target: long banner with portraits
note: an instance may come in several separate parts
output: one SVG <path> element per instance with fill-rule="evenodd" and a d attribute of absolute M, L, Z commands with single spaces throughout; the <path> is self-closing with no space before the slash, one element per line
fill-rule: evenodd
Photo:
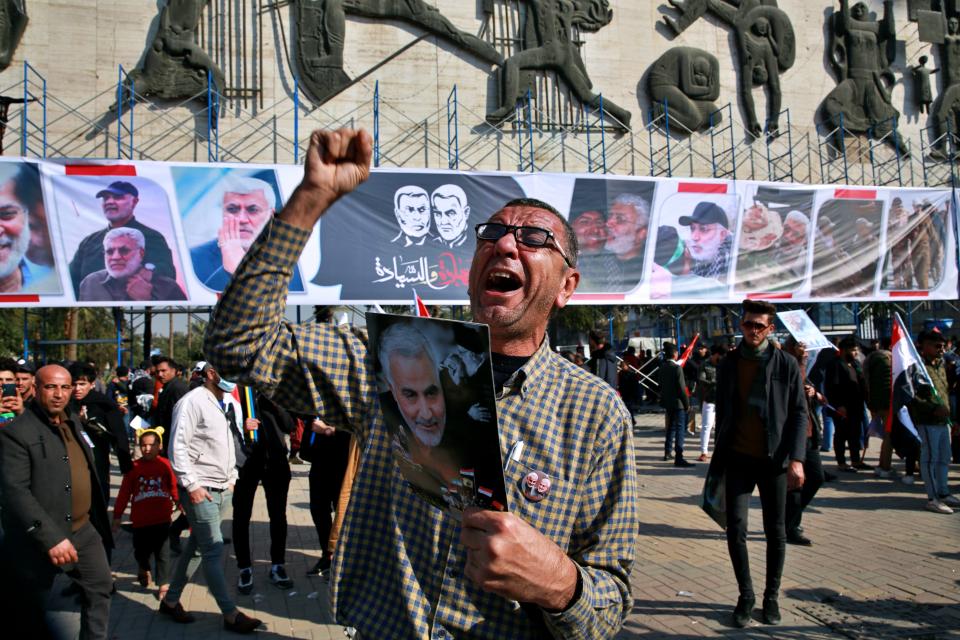
<path fill-rule="evenodd" d="M 941 189 L 817 186 L 763 182 L 554 174 L 469 173 L 431 170 L 375 170 L 368 182 L 333 206 L 310 236 L 289 285 L 288 304 L 409 303 L 415 290 L 428 304 L 466 304 L 471 258 L 477 243 L 474 228 L 511 199 L 535 198 L 552 204 L 566 217 L 578 241 L 581 279 L 573 302 L 598 304 L 735 302 L 749 296 L 796 301 L 861 301 L 903 299 L 954 299 L 958 297 L 956 222 L 952 191 Z M 290 195 L 303 174 L 300 166 L 122 162 L 70 162 L 1 158 L 0 163 L 0 306 L 70 306 L 213 305 L 257 235 Z"/>

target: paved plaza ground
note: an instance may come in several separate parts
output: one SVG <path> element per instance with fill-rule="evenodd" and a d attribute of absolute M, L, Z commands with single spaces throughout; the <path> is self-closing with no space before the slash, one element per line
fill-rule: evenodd
<path fill-rule="evenodd" d="M 637 537 L 637 557 L 631 581 L 635 600 L 631 615 L 618 638 L 693 638 L 723 636 L 741 638 L 837 638 L 941 640 L 960 637 L 960 513 L 949 516 L 925 512 L 923 483 L 908 486 L 863 472 L 839 478 L 822 489 L 804 519 L 805 532 L 815 543 L 811 548 L 788 546 L 781 601 L 784 623 L 776 628 L 763 625 L 756 610 L 753 623 L 745 631 L 731 628 L 728 621 L 737 593 L 722 531 L 696 506 L 707 464 L 680 470 L 662 461 L 663 414 L 638 415 L 636 461 L 639 474 L 641 523 Z M 345 639 L 344 629 L 333 623 L 326 580 L 304 574 L 315 563 L 317 543 L 308 508 L 307 465 L 295 466 L 288 507 L 289 528 L 287 568 L 296 585 L 284 592 L 268 583 L 268 532 L 265 501 L 258 491 L 251 534 L 255 564 L 255 587 L 251 595 L 236 597 L 241 609 L 266 621 L 256 638 Z M 212 639 L 238 636 L 223 631 L 222 619 L 203 584 L 201 570 L 184 594 L 183 605 L 199 619 L 183 627 L 156 615 L 157 599 L 137 584 L 130 534 L 120 532 L 114 560 L 118 591 L 113 600 L 111 632 L 117 639 Z M 749 547 L 755 584 L 762 589 L 765 562 L 758 499 L 751 507 Z M 236 585 L 236 562 L 228 545 L 227 576 L 231 585 Z M 960 472 L 953 464 L 949 484 L 960 495 Z M 696 458 L 699 438 L 688 437 L 688 458 Z M 866 461 L 876 463 L 878 443 L 873 442 Z M 76 615 L 59 613 L 62 621 L 76 624 Z M 836 470 L 830 453 L 825 469 Z"/>

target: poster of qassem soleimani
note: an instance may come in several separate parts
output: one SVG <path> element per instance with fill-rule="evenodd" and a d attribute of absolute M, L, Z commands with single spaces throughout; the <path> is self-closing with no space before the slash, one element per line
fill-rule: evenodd
<path fill-rule="evenodd" d="M 428 318 L 368 313 L 366 319 L 376 369 L 378 396 L 387 433 L 375 437 L 389 437 L 391 452 L 403 479 L 414 492 L 430 504 L 458 518 L 468 505 L 502 511 L 508 508 L 501 455 L 490 350 L 489 331 L 486 325 Z"/>

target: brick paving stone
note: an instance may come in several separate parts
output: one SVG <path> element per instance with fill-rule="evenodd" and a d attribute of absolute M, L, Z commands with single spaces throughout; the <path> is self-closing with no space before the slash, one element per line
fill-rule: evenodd
<path fill-rule="evenodd" d="M 923 613 L 932 635 L 908 636 L 920 638 L 960 638 L 960 589 L 960 556 L 955 545 L 960 536 L 960 514 L 941 516 L 923 511 L 925 499 L 922 484 L 910 486 L 877 478 L 871 473 L 852 474 L 824 486 L 804 516 L 805 534 L 815 542 L 810 549 L 788 545 L 781 596 L 784 623 L 776 628 L 761 625 L 758 607 L 750 627 L 741 630 L 730 627 L 728 620 L 738 594 L 722 531 L 696 506 L 707 467 L 705 463 L 680 473 L 660 461 L 663 438 L 662 417 L 658 414 L 638 415 L 639 429 L 635 431 L 638 467 L 642 485 L 639 506 L 643 523 L 639 530 L 638 559 L 631 578 L 636 598 L 633 612 L 619 638 L 729 637 L 734 638 L 802 638 L 806 640 L 847 637 L 804 608 L 816 607 L 821 617 L 839 618 L 850 613 L 838 608 L 838 602 L 855 604 L 869 610 L 884 607 Z M 759 502 L 756 493 L 751 504 L 749 544 L 754 585 L 763 585 L 764 551 Z M 666 584 L 677 589 L 658 600 L 656 591 L 649 589 L 650 577 L 660 578 L 672 574 Z M 835 471 L 832 454 L 824 454 L 825 470 Z M 879 450 L 875 442 L 866 456 L 873 465 Z M 696 594 L 690 600 L 673 596 L 680 589 Z M 958 485 L 957 466 L 951 466 L 951 487 Z"/>
<path fill-rule="evenodd" d="M 687 471 L 662 462 L 663 415 L 650 413 L 637 415 L 636 456 L 641 487 L 639 502 L 641 522 L 637 538 L 637 559 L 631 579 L 634 598 L 632 611 L 618 639 L 694 638 L 715 637 L 743 639 L 922 638 L 926 640 L 960 640 L 960 514 L 944 516 L 923 511 L 925 499 L 922 483 L 908 486 L 865 473 L 847 475 L 823 487 L 804 517 L 805 534 L 815 542 L 812 548 L 788 546 L 781 596 L 784 623 L 776 628 L 762 625 L 758 607 L 750 627 L 739 631 L 728 624 L 737 591 L 723 533 L 697 506 L 707 465 L 700 463 Z M 263 491 L 256 496 L 251 533 L 256 595 L 235 597 L 239 608 L 267 623 L 257 638 L 302 638 L 320 640 L 346 640 L 344 629 L 333 621 L 326 579 L 304 576 L 317 557 L 317 538 L 309 515 L 307 465 L 294 466 L 288 504 L 287 571 L 295 583 L 291 595 L 268 584 L 269 532 Z M 113 563 L 118 588 L 111 611 L 111 638 L 126 640 L 214 640 L 237 637 L 223 630 L 222 619 L 198 569 L 181 602 L 199 619 L 187 626 L 158 617 L 154 588 L 145 591 L 137 584 L 130 533 L 119 533 Z M 764 549 L 759 502 L 755 494 L 751 507 L 748 543 L 755 584 L 763 586 Z M 65 628 L 76 628 L 79 622 L 75 604 L 62 598 L 54 602 L 52 616 Z M 227 580 L 234 594 L 237 574 L 231 545 L 226 547 Z M 958 487 L 960 476 L 955 465 L 951 467 L 951 487 Z M 874 442 L 866 458 L 875 464 L 879 448 Z M 832 454 L 824 454 L 825 470 L 835 471 Z M 898 612 L 903 619 L 883 618 L 883 610 Z M 120 478 L 115 475 L 113 491 L 115 496 Z M 228 520 L 223 531 L 230 537 L 231 526 Z M 864 628 L 874 636 L 853 633 Z"/>

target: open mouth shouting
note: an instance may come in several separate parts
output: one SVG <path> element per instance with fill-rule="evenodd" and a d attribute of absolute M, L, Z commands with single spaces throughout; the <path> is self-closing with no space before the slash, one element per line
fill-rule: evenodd
<path fill-rule="evenodd" d="M 494 299 L 509 297 L 522 289 L 524 284 L 522 276 L 514 271 L 502 268 L 493 268 L 488 272 L 486 277 L 483 281 L 483 296 Z"/>

